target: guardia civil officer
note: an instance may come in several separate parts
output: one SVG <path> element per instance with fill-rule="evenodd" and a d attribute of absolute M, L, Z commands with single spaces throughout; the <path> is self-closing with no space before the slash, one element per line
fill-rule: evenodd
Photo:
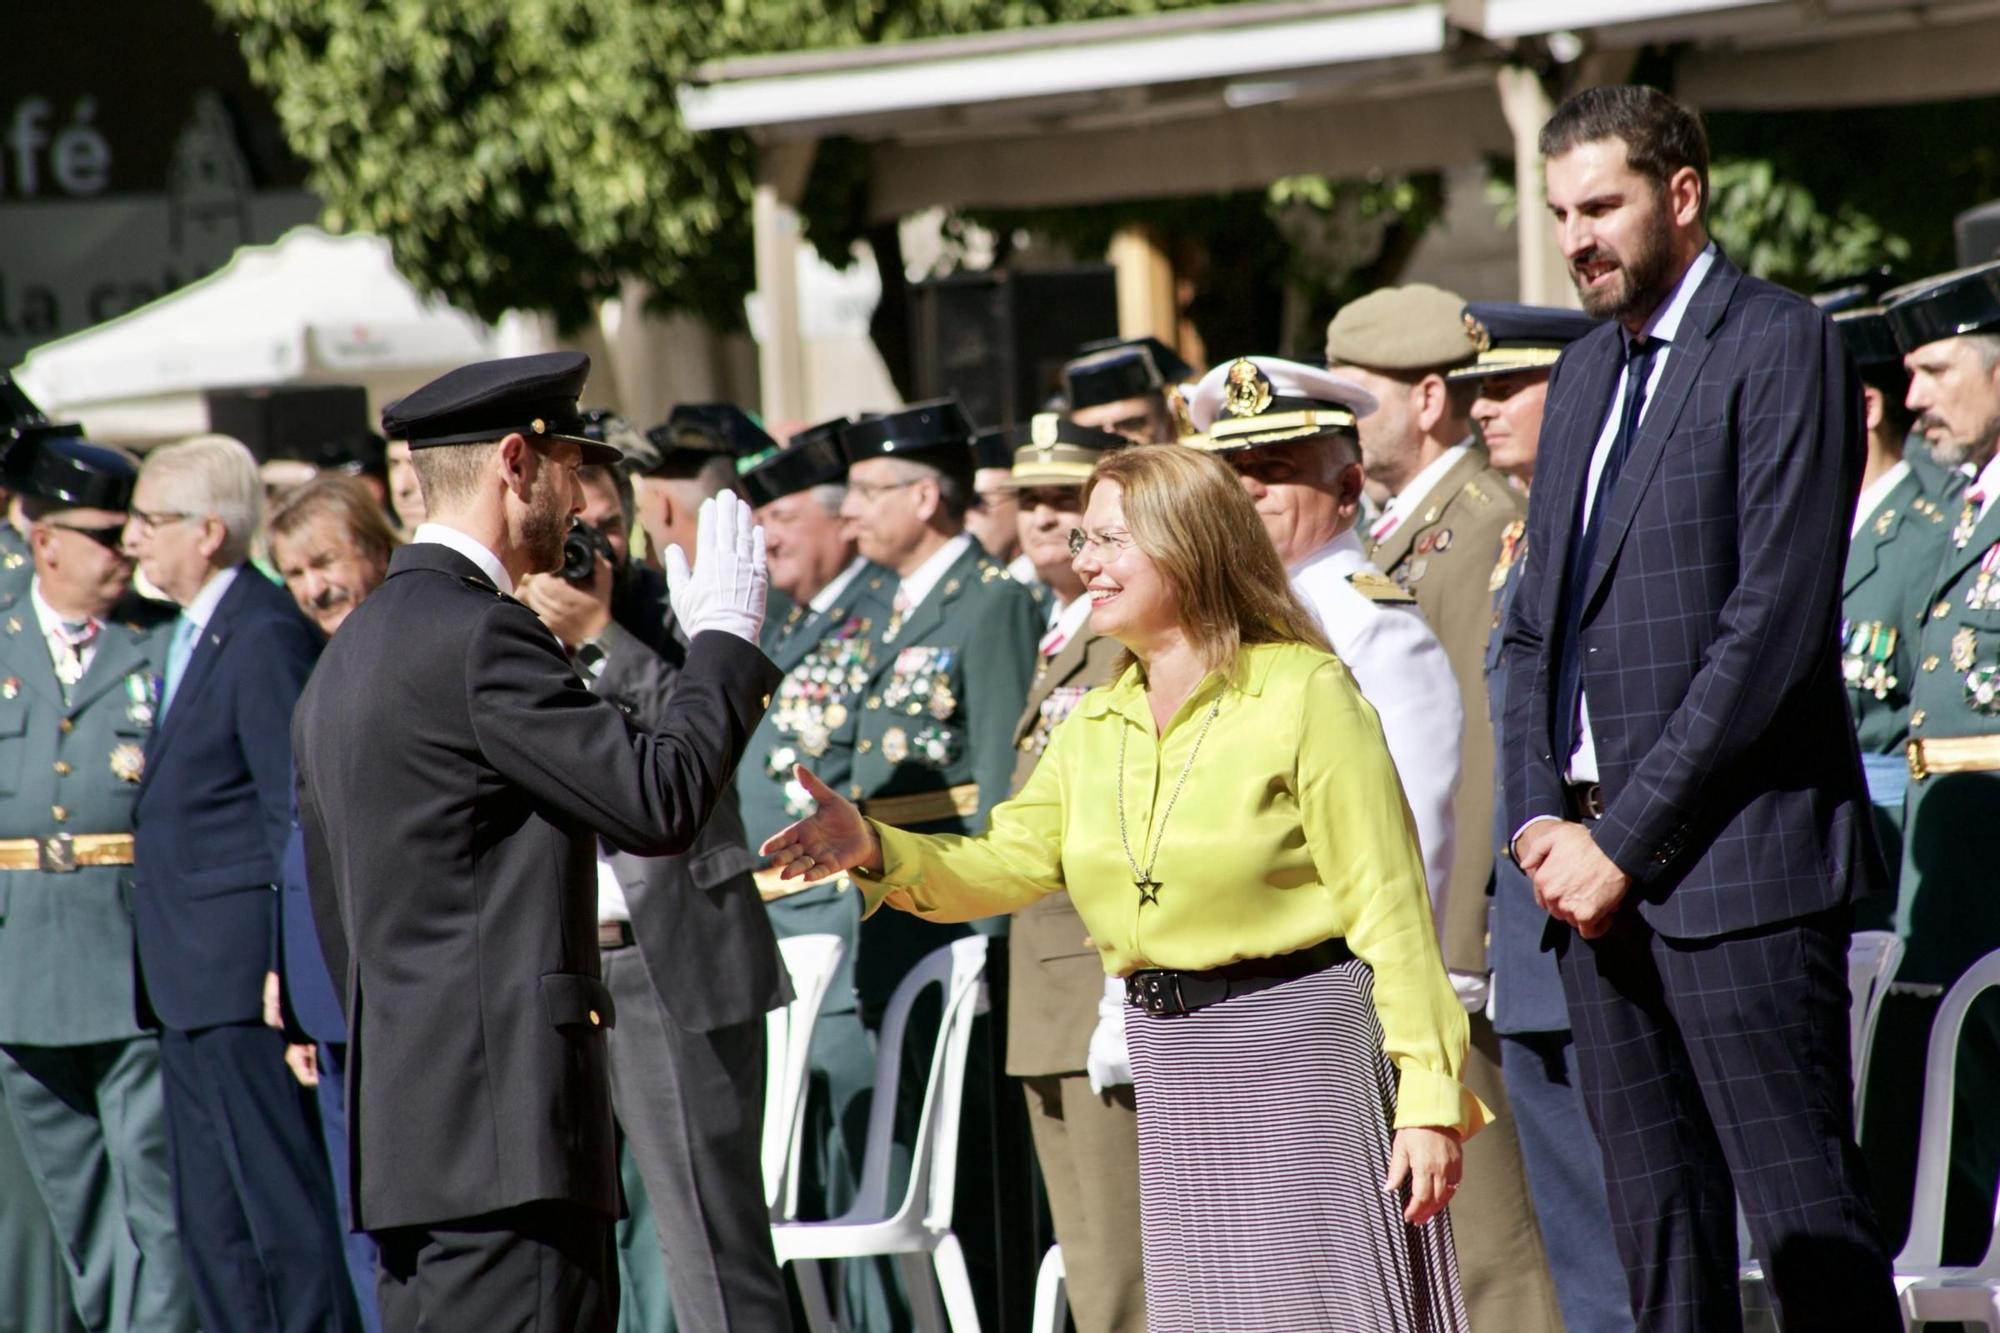
<path fill-rule="evenodd" d="M 601 979 L 597 929 L 596 841 L 646 855 L 684 852 L 712 813 L 778 674 L 753 646 L 765 602 L 762 550 L 743 504 L 729 496 L 705 507 L 693 575 L 681 550 L 666 553 L 675 611 L 691 642 L 671 710 L 656 730 L 638 729 L 582 684 L 553 635 L 509 593 L 521 577 L 556 567 L 569 517 L 580 507 L 573 473 L 582 462 L 617 462 L 616 450 L 580 436 L 576 400 L 590 368 L 586 356 L 559 353 L 476 364 L 450 372 L 384 411 L 384 433 L 409 442 L 430 518 L 393 560 L 388 581 L 342 625 L 299 705 L 294 727 L 313 905 L 330 961 L 344 976 L 350 1034 L 354 1220 L 380 1243 L 385 1329 L 615 1328 L 617 1297 L 609 1239 L 619 1204 L 604 1028 L 617 1021 L 612 995 Z"/>
<path fill-rule="evenodd" d="M 1157 337 L 1148 337 L 1087 343 L 1063 369 L 1063 396 L 1070 418 L 1078 424 L 1119 434 L 1134 443 L 1169 443 L 1178 439 L 1177 421 L 1168 401 L 1168 393 L 1194 377 L 1194 369 Z"/>
<path fill-rule="evenodd" d="M 61 1243 L 76 1313 L 91 1330 L 193 1330 L 195 1318 L 173 1206 L 158 1038 L 137 987 L 131 912 L 132 806 L 157 712 L 165 649 L 161 612 L 128 592 L 133 564 L 117 548 L 138 469 L 123 454 L 88 443 L 72 426 L 23 426 L 7 456 L 7 476 L 29 519 L 35 576 L 18 594 L 0 594 L 0 765 L 15 780 L 0 804 L 0 1086 L 0 1098 L 30 1169 L 7 1200 L 42 1213 Z M 0 1293 L 31 1328 L 67 1327 L 65 1317 L 25 1284 Z"/>
<path fill-rule="evenodd" d="M 1541 1243 L 1529 1221 L 1532 1211 L 1498 1064 L 1497 1040 L 1485 1015 L 1488 980 L 1485 889 L 1491 878 L 1491 857 L 1478 832 L 1490 827 L 1495 807 L 1493 732 L 1485 710 L 1475 705 L 1484 690 L 1482 669 L 1491 620 L 1489 578 L 1507 526 L 1525 517 L 1525 501 L 1490 462 L 1470 427 L 1470 388 L 1450 385 L 1447 372 L 1470 363 L 1479 351 L 1458 295 L 1424 283 L 1379 290 L 1343 307 L 1327 327 L 1326 350 L 1330 368 L 1374 394 L 1379 407 L 1357 423 L 1365 473 L 1392 497 L 1370 530 L 1370 557 L 1387 575 L 1411 591 L 1445 650 L 1464 701 L 1460 780 L 1454 802 L 1455 849 L 1442 926 L 1446 964 L 1472 1017 L 1465 1081 L 1498 1113 L 1494 1130 L 1467 1147 L 1464 1194 L 1457 1215 L 1461 1275 L 1473 1325 L 1555 1330 L 1561 1322 Z"/>
<path fill-rule="evenodd" d="M 1878 1026 L 1863 1137 L 1873 1164 L 1895 1151 L 1897 1164 L 1871 1168 L 1871 1179 L 1908 1180 L 1914 1147 L 1920 1062 L 1940 995 L 1980 956 L 2000 946 L 2000 903 L 1992 891 L 1993 868 L 2000 856 L 2000 515 L 1992 502 L 2000 490 L 2000 269 L 1992 264 L 1931 279 L 1886 295 L 1884 307 L 1911 379 L 1906 402 L 1934 459 L 1947 468 L 1970 467 L 1975 479 L 1961 493 L 1936 500 L 1946 517 L 1944 551 L 1926 590 L 1909 697 L 1904 843 L 1893 924 L 1907 947 Z M 1944 1231 L 1946 1261 L 1975 1261 L 1992 1218 L 1993 1186 L 2000 1153 L 1982 1129 L 2000 1087 L 2000 1026 L 1984 1004 L 1973 1009 L 1957 1063 L 1957 1103 Z M 1883 1201 L 1887 1236 L 1893 1240 L 1903 1208 L 1900 1193 Z"/>
<path fill-rule="evenodd" d="M 1626 1333 L 1634 1327 L 1631 1307 L 1612 1234 L 1601 1157 L 1576 1078 L 1573 1033 L 1554 954 L 1541 948 L 1548 919 L 1525 876 L 1509 857 L 1496 854 L 1488 940 L 1493 1027 L 1500 1034 L 1501 1066 L 1531 1197 L 1566 1329 L 1573 1333 Z M 1597 322 L 1575 310 L 1473 301 L 1464 312 L 1482 349 L 1473 363 L 1450 372 L 1447 379 L 1477 391 L 1470 410 L 1495 467 L 1526 491 L 1532 486 L 1548 382 L 1562 349 L 1589 332 Z M 1526 521 L 1517 520 L 1506 527 L 1492 575 L 1493 621 L 1486 656 L 1487 698 L 1475 704 L 1488 708 L 1497 735 L 1502 725 L 1506 680 L 1500 652 L 1500 628 L 1527 563 Z M 1503 844 L 1508 831 L 1496 807 L 1493 846 Z"/>

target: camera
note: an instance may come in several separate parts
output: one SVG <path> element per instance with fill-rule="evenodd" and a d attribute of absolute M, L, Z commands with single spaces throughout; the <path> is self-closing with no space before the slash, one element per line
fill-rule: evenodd
<path fill-rule="evenodd" d="M 573 520 L 564 540 L 561 564 L 559 570 L 560 577 L 574 584 L 584 585 L 592 582 L 595 574 L 595 562 L 599 557 L 616 566 L 616 555 L 608 540 L 598 529 L 578 518 Z"/>

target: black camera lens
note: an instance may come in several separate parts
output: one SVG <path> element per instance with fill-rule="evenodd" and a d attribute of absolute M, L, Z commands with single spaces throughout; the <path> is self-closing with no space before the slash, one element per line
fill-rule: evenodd
<path fill-rule="evenodd" d="M 559 574 L 564 580 L 578 584 L 588 584 L 594 579 L 596 558 L 601 554 L 608 562 L 612 555 L 607 541 L 596 529 L 579 519 L 574 519 L 565 537 Z"/>

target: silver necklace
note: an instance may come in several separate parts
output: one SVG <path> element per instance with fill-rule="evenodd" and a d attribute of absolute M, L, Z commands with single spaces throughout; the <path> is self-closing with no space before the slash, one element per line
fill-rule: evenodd
<path fill-rule="evenodd" d="M 1203 741 L 1219 710 L 1221 699 L 1219 695 L 1210 708 L 1168 802 L 1155 829 L 1151 854 L 1144 869 L 1140 868 L 1129 844 L 1124 796 L 1125 759 L 1130 727 L 1121 730 L 1120 757 L 1117 786 L 1119 829 L 1124 855 L 1132 872 L 1141 905 L 1158 904 L 1158 894 L 1163 885 L 1153 877 L 1167 824 L 1197 757 Z"/>

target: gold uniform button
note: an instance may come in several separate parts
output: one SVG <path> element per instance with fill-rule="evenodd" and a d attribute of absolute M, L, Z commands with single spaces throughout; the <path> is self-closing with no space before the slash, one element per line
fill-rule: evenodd
<path fill-rule="evenodd" d="M 1941 661 L 1937 656 L 1933 655 L 1925 658 L 1921 665 L 1921 669 L 1926 672 L 1931 672 L 1935 671 Z"/>
<path fill-rule="evenodd" d="M 865 702 L 865 707 L 869 710 L 877 710 L 880 706 L 880 700 L 879 696 L 869 696 Z"/>
<path fill-rule="evenodd" d="M 65 807 L 61 805 L 56 805 L 52 807 L 52 816 L 56 822 L 61 823 L 67 822 L 69 817 L 69 813 Z"/>
<path fill-rule="evenodd" d="M 588 1021 L 593 1026 L 601 1026 L 601 1017 L 598 1011 L 593 1009 L 588 1012 Z"/>
<path fill-rule="evenodd" d="M 59 723 L 59 730 L 66 734 L 73 731 L 74 725 L 73 721 L 68 718 L 64 718 Z"/>
<path fill-rule="evenodd" d="M 72 770 L 71 766 L 68 762 L 57 760 L 54 765 L 54 772 L 59 776 L 66 776 L 70 774 Z"/>
<path fill-rule="evenodd" d="M 761 699 L 761 707 L 768 709 L 771 701 L 771 697 L 769 693 L 765 693 Z"/>
<path fill-rule="evenodd" d="M 1909 723 L 1912 728 L 1919 727 L 1923 724 L 1926 715 L 1924 709 L 1916 709 L 1910 716 Z"/>
<path fill-rule="evenodd" d="M 1947 599 L 1936 604 L 1932 612 L 1932 619 L 1943 619 L 1949 614 L 1951 607 L 1951 602 Z"/>
<path fill-rule="evenodd" d="M 859 741 L 857 748 L 858 753 L 866 754 L 872 750 L 873 744 L 871 740 L 864 738 Z"/>
<path fill-rule="evenodd" d="M 861 799 L 862 791 L 860 784 L 851 784 L 849 790 L 849 800 L 858 801 Z"/>

